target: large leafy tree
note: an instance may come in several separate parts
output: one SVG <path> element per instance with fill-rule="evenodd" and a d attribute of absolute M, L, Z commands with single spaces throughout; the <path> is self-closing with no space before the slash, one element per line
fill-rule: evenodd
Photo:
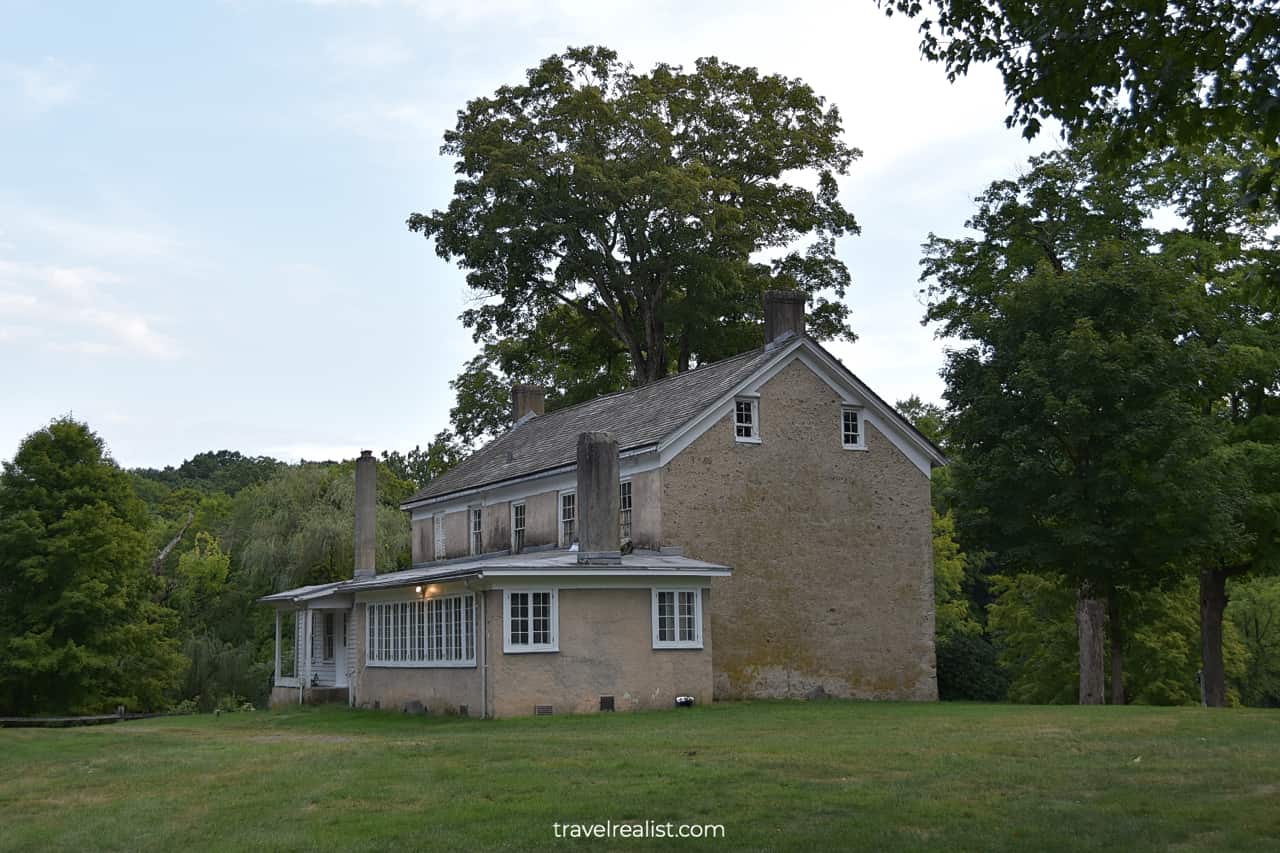
<path fill-rule="evenodd" d="M 0 708 L 12 713 L 101 711 L 118 705 L 146 709 L 162 706 L 165 692 L 176 685 L 185 662 L 177 651 L 173 612 L 154 602 L 161 582 L 151 573 L 145 506 L 133 491 L 130 479 L 107 455 L 102 440 L 85 425 L 65 417 L 28 436 L 0 475 Z"/>
<path fill-rule="evenodd" d="M 1174 143 L 1200 144 L 1245 133 L 1257 136 L 1272 148 L 1268 158 L 1241 173 L 1247 199 L 1280 208 L 1280 185 L 1276 181 L 1280 135 L 1280 7 L 1272 0 L 1029 0 L 878 0 L 886 11 L 921 17 L 921 50 L 926 58 L 943 63 L 953 81 L 977 63 L 994 62 L 1001 73 L 1012 109 L 1008 125 L 1022 125 L 1026 136 L 1034 136 L 1048 117 L 1058 120 L 1069 133 L 1107 130 L 1114 151 L 1129 160 Z"/>
<path fill-rule="evenodd" d="M 1218 528 L 1212 550 L 1199 563 L 1202 664 L 1206 703 L 1217 706 L 1227 702 L 1227 667 L 1223 649 L 1228 580 L 1280 569 L 1280 324 L 1274 311 L 1265 308 L 1268 271 L 1279 267 L 1280 243 L 1276 235 L 1280 209 L 1239 206 L 1231 188 L 1235 179 L 1266 157 L 1265 148 L 1246 135 L 1199 146 L 1184 146 L 1152 156 L 1145 166 L 1145 190 L 1153 203 L 1165 205 L 1178 213 L 1178 224 L 1160 234 L 1161 250 L 1188 270 L 1204 308 L 1194 333 L 1207 354 L 1199 379 L 1210 400 L 1203 413 L 1221 429 L 1226 442 L 1215 456 L 1228 485 L 1228 518 Z"/>
<path fill-rule="evenodd" d="M 797 288 L 813 296 L 809 331 L 820 338 L 853 337 L 842 298 L 850 276 L 835 252 L 837 238 L 857 232 L 856 220 L 839 202 L 837 182 L 860 152 L 843 142 L 839 112 L 802 81 L 704 58 L 691 70 L 662 63 L 642 74 L 605 48 L 587 47 L 550 57 L 527 73 L 527 80 L 467 103 L 441 151 L 456 158 L 457 181 L 448 208 L 409 216 L 409 228 L 434 240 L 437 253 L 467 269 L 467 283 L 481 301 L 461 317 L 482 345 L 516 337 L 561 340 L 585 352 L 585 375 L 569 377 L 565 385 L 600 379 L 596 366 L 625 364 L 628 381 L 641 384 L 759 343 L 760 292 L 769 287 Z M 488 354 L 506 371 L 518 365 L 525 378 L 551 370 L 555 359 L 529 352 Z"/>
<path fill-rule="evenodd" d="M 1100 176 L 1093 149 L 1082 147 L 1035 159 L 1021 180 L 996 182 L 979 200 L 978 211 L 968 225 L 982 236 L 955 240 L 930 237 L 923 262 L 930 300 L 926 319 L 941 323 L 940 333 L 965 342 L 947 355 L 948 436 L 958 452 L 954 475 L 963 508 L 962 524 L 1014 571 L 1052 572 L 1067 578 L 1078 589 L 1079 699 L 1085 703 L 1102 701 L 1104 609 L 1111 626 L 1114 701 L 1123 701 L 1123 647 L 1119 592 L 1151 587 L 1193 548 L 1202 548 L 1208 531 L 1224 521 L 1212 453 L 1216 438 L 1209 420 L 1198 416 L 1205 406 L 1198 371 L 1204 359 L 1202 343 L 1193 335 L 1202 307 L 1194 281 L 1181 265 L 1159 252 L 1132 187 Z"/>

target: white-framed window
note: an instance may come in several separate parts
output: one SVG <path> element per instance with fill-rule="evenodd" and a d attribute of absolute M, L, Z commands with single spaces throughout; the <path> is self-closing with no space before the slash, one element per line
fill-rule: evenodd
<path fill-rule="evenodd" d="M 572 491 L 564 491 L 559 494 L 559 527 L 560 543 L 562 547 L 569 547 L 576 538 L 576 493 Z"/>
<path fill-rule="evenodd" d="M 435 560 L 443 559 L 446 554 L 444 513 L 433 515 L 434 557 Z"/>
<path fill-rule="evenodd" d="M 863 424 L 860 410 L 850 406 L 842 406 L 841 411 L 841 428 L 842 444 L 845 449 L 865 449 Z"/>
<path fill-rule="evenodd" d="M 504 653 L 539 652 L 558 652 L 558 598 L 556 589 L 515 589 L 504 591 Z"/>
<path fill-rule="evenodd" d="M 621 539 L 631 538 L 632 516 L 632 485 L 630 481 L 621 481 L 619 488 L 619 530 Z"/>
<path fill-rule="evenodd" d="M 335 638 L 335 614 L 331 611 L 325 611 L 322 616 L 322 661 L 329 662 L 334 660 Z"/>
<path fill-rule="evenodd" d="M 366 661 L 369 666 L 430 667 L 475 666 L 475 604 L 472 592 L 423 599 L 388 602 L 372 602 L 366 605 Z"/>
<path fill-rule="evenodd" d="M 653 589 L 652 597 L 653 648 L 703 648 L 701 591 L 697 589 Z"/>
<path fill-rule="evenodd" d="M 470 525 L 470 551 L 471 555 L 477 556 L 482 554 L 483 537 L 482 532 L 482 511 L 480 507 L 474 507 L 469 509 Z"/>
<path fill-rule="evenodd" d="M 759 412 L 759 402 L 758 398 L 741 397 L 734 400 L 734 424 L 736 441 L 747 443 L 760 443 Z"/>
<path fill-rule="evenodd" d="M 524 550 L 526 519 L 526 506 L 524 502 L 512 504 L 512 530 L 511 549 L 512 553 L 520 553 Z"/>

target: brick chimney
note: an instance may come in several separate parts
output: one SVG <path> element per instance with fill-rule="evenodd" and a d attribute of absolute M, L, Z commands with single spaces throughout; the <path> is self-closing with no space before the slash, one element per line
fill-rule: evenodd
<path fill-rule="evenodd" d="M 358 579 L 376 576 L 376 473 L 377 463 L 370 450 L 363 450 L 356 463 L 354 577 Z"/>
<path fill-rule="evenodd" d="M 796 336 L 803 336 L 805 331 L 805 310 L 807 295 L 797 290 L 769 290 L 764 292 L 765 346 L 770 347 L 792 333 Z"/>
<path fill-rule="evenodd" d="M 579 545 L 578 564 L 617 565 L 621 563 L 619 521 L 619 455 L 617 440 L 608 432 L 585 432 L 578 435 L 577 452 L 577 522 Z"/>
<path fill-rule="evenodd" d="M 517 421 L 529 413 L 536 415 L 544 415 L 545 407 L 545 389 L 542 385 L 516 383 L 511 386 L 511 393 L 513 420 Z"/>

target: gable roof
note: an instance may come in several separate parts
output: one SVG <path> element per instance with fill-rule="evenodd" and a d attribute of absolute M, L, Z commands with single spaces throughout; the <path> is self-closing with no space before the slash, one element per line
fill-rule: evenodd
<path fill-rule="evenodd" d="M 931 442 L 815 342 L 806 337 L 780 340 L 774 344 L 644 385 L 545 414 L 521 419 L 515 426 L 474 453 L 401 504 L 402 510 L 461 492 L 576 465 L 577 435 L 589 431 L 608 431 L 616 437 L 620 454 L 657 447 L 775 361 L 794 353 L 798 343 L 823 353 L 924 445 L 938 465 L 946 460 Z"/>
<path fill-rule="evenodd" d="M 609 431 L 617 439 L 620 453 L 654 445 L 700 413 L 779 353 L 779 349 L 759 349 L 631 389 L 523 420 L 416 493 L 403 506 L 476 487 L 576 463 L 578 434 L 589 431 Z"/>

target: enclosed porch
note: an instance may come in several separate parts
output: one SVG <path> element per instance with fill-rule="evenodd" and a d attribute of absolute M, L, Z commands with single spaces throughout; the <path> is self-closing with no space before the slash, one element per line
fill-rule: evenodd
<path fill-rule="evenodd" d="M 309 595 L 303 590 L 294 590 L 273 601 L 275 620 L 274 668 L 271 696 L 271 705 L 295 704 L 350 703 L 349 687 L 355 674 L 350 596 Z"/>

